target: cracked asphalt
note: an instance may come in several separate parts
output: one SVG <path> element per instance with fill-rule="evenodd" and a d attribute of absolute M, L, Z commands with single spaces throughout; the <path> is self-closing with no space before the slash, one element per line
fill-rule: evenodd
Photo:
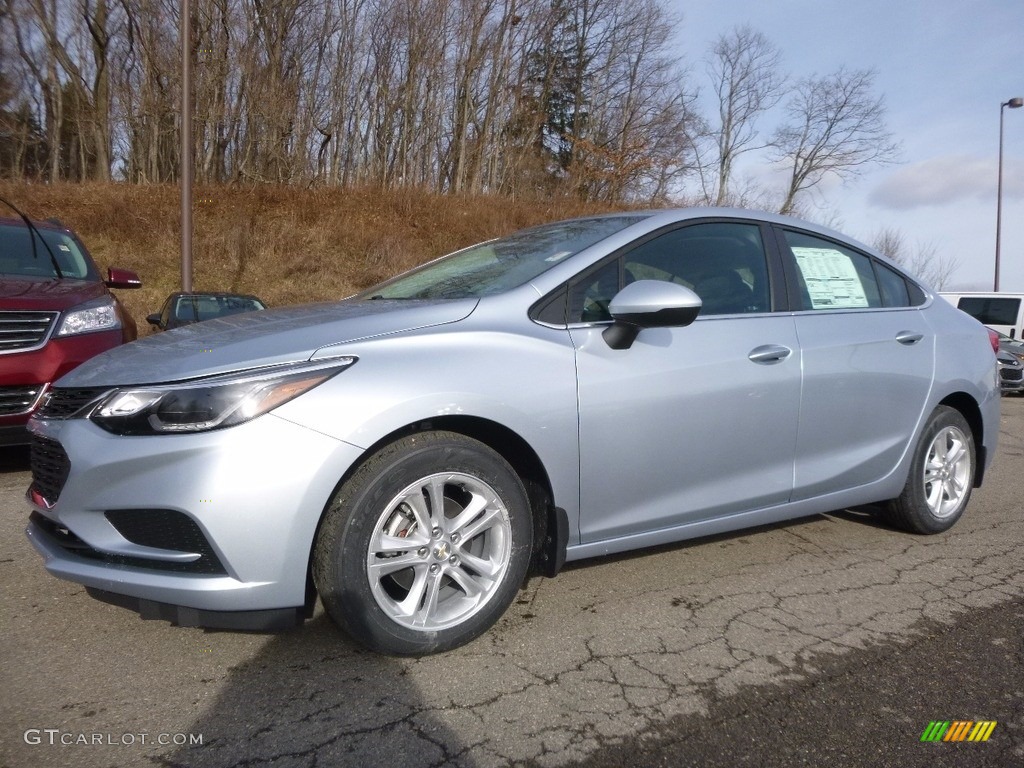
<path fill-rule="evenodd" d="M 27 458 L 23 451 L 0 449 L 0 766 L 77 766 L 579 766 L 661 765 L 1024 766 L 1024 521 L 1020 502 L 1024 469 L 1024 398 L 1004 398 L 999 454 L 988 478 L 953 531 L 929 538 L 886 529 L 866 510 L 843 510 L 790 523 L 623 556 L 571 564 L 556 580 L 532 579 L 497 627 L 469 646 L 441 656 L 405 660 L 378 656 L 355 647 L 320 611 L 302 628 L 274 635 L 210 632 L 141 621 L 135 614 L 94 601 L 78 586 L 49 577 L 25 538 Z M 986 743 L 920 743 L 920 735 L 931 720 L 995 720 L 999 723 Z"/>

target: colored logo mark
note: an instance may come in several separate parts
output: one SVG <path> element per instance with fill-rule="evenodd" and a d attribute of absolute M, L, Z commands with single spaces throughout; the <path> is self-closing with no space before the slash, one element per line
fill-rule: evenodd
<path fill-rule="evenodd" d="M 924 742 L 955 742 L 970 741 L 974 742 L 987 741 L 997 725 L 997 721 L 931 721 L 922 734 L 920 740 Z"/>

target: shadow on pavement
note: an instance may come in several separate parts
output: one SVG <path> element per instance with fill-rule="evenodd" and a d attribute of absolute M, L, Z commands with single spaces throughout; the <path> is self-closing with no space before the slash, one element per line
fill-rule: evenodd
<path fill-rule="evenodd" d="M 221 690 L 216 699 L 203 705 L 203 712 L 191 727 L 191 734 L 203 734 L 203 746 L 184 747 L 159 759 L 165 765 L 197 767 L 252 765 L 295 766 L 423 766 L 452 764 L 465 749 L 455 735 L 435 720 L 408 672 L 414 666 L 429 665 L 451 669 L 453 655 L 415 659 L 386 657 L 357 647 L 322 611 L 302 627 L 275 636 L 256 657 L 231 669 L 227 681 L 209 681 Z M 458 697 L 459 678 L 449 678 L 440 700 L 432 706 L 443 706 L 446 696 Z"/>

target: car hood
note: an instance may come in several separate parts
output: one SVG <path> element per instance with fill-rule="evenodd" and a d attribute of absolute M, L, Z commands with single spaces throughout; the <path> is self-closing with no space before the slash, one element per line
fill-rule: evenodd
<path fill-rule="evenodd" d="M 56 385 L 63 387 L 120 386 L 172 382 L 260 366 L 308 360 L 320 349 L 358 340 L 455 322 L 468 316 L 478 303 L 474 298 L 450 301 L 354 301 L 296 306 L 235 315 L 194 324 L 151 336 L 111 350 L 88 361 L 62 378 Z"/>
<path fill-rule="evenodd" d="M 45 278 L 39 279 L 7 275 L 0 275 L 0 310 L 17 311 L 64 311 L 89 300 L 108 295 L 108 290 L 102 281 Z"/>

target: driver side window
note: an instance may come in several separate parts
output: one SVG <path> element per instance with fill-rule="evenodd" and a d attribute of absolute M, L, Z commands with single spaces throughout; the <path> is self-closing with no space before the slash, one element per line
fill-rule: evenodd
<path fill-rule="evenodd" d="M 637 280 L 663 280 L 683 285 L 694 290 L 702 300 L 701 316 L 764 312 L 770 309 L 767 265 L 758 225 L 738 222 L 713 222 L 687 226 L 659 235 L 576 280 L 570 288 L 569 322 L 575 323 L 611 321 L 608 309 L 609 302 L 621 288 Z"/>

